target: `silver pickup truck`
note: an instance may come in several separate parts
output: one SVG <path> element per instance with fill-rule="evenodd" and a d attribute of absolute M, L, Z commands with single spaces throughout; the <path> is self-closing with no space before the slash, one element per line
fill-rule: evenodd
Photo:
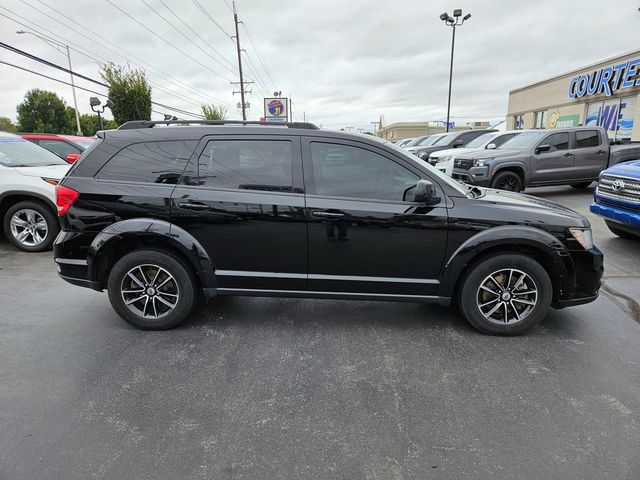
<path fill-rule="evenodd" d="M 610 145 L 607 133 L 602 127 L 579 127 L 563 129 L 543 130 L 526 130 L 502 145 L 499 149 L 473 151 L 455 158 L 452 177 L 469 184 L 483 186 L 512 191 L 522 191 L 525 187 L 556 185 L 570 185 L 576 188 L 585 188 L 598 178 L 601 171 L 615 164 L 630 160 L 640 159 L 640 143 L 629 143 L 618 145 Z"/>

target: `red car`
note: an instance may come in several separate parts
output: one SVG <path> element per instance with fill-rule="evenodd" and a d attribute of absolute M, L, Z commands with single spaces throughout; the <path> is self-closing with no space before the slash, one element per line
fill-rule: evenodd
<path fill-rule="evenodd" d="M 82 152 L 95 141 L 95 138 L 78 136 L 37 133 L 21 133 L 21 137 L 34 143 L 50 151 L 70 163 L 74 163 L 79 157 Z"/>

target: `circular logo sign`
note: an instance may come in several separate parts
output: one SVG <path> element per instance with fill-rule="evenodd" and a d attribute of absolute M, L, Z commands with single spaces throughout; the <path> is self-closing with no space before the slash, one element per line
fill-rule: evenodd
<path fill-rule="evenodd" d="M 285 113 L 284 105 L 282 101 L 277 99 L 275 99 L 270 101 L 267 105 L 268 110 L 271 115 L 276 116 L 283 116 Z"/>
<path fill-rule="evenodd" d="M 617 179 L 613 182 L 613 186 L 612 184 L 614 190 L 617 191 L 623 190 L 625 188 L 625 184 L 623 180 L 621 179 Z"/>
<path fill-rule="evenodd" d="M 557 123 L 560 117 L 560 115 L 558 111 L 555 111 L 551 113 L 549 120 L 549 128 L 556 128 Z"/>

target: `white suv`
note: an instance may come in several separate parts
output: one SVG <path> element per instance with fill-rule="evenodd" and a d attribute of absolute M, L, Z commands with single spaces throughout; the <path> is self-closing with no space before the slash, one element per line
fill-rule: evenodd
<path fill-rule="evenodd" d="M 4 132 L 0 132 L 0 214 L 5 237 L 21 250 L 35 252 L 50 249 L 53 242 L 60 228 L 57 213 L 55 195 L 55 187 L 71 166 L 62 159 L 49 151 L 17 136 Z"/>

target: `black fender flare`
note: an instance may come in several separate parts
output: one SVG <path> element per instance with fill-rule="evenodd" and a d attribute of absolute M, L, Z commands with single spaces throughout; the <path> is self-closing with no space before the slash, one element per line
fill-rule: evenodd
<path fill-rule="evenodd" d="M 509 161 L 511 162 L 499 163 L 491 170 L 490 178 L 492 179 L 498 174 L 505 170 L 513 169 L 514 167 L 522 170 L 523 174 L 523 187 L 526 187 L 527 183 L 527 179 L 528 175 L 527 166 L 524 162 L 514 161 Z"/>
<path fill-rule="evenodd" d="M 439 296 L 452 297 L 459 278 L 466 266 L 482 252 L 502 246 L 511 248 L 516 247 L 531 247 L 546 254 L 552 261 L 560 276 L 561 288 L 560 296 L 563 298 L 572 293 L 575 285 L 575 272 L 572 259 L 569 252 L 560 240 L 549 233 L 534 227 L 522 225 L 505 225 L 484 230 L 469 238 L 453 252 L 444 265 L 440 277 Z"/>
<path fill-rule="evenodd" d="M 120 221 L 110 225 L 101 231 L 93 240 L 88 250 L 87 257 L 88 277 L 90 281 L 99 283 L 99 267 L 101 262 L 108 254 L 110 249 L 120 241 L 129 239 L 140 240 L 150 245 L 157 243 L 158 247 L 169 245 L 182 253 L 189 261 L 196 271 L 205 291 L 215 291 L 216 283 L 213 264 L 210 257 L 200 243 L 190 234 L 183 229 L 167 221 L 150 218 L 138 218 Z"/>
<path fill-rule="evenodd" d="M 44 195 L 30 191 L 16 190 L 11 190 L 0 193 L 0 205 L 4 200 L 5 198 L 13 195 L 17 195 L 21 196 L 30 197 L 34 200 L 40 201 L 46 204 L 52 211 L 57 216 L 57 207 L 49 198 Z"/>

